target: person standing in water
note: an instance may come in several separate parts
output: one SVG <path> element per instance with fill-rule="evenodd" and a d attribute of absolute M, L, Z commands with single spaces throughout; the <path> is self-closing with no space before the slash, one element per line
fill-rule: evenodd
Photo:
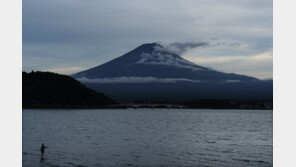
<path fill-rule="evenodd" d="M 41 156 L 44 156 L 44 151 L 46 147 L 47 149 L 46 145 L 45 147 L 43 142 L 42 145 L 40 149 L 41 153 Z"/>

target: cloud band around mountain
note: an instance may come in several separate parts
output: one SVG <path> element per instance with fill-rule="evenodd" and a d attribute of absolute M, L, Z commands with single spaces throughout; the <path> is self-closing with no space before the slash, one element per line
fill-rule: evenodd
<path fill-rule="evenodd" d="M 184 78 L 164 78 L 146 77 L 121 77 L 105 78 L 101 78 L 91 79 L 83 77 L 79 78 L 75 78 L 78 80 L 82 82 L 89 83 L 153 83 L 151 82 L 158 83 L 167 83 L 186 82 L 190 82 L 197 83 L 201 81 L 197 80 L 193 80 Z"/>

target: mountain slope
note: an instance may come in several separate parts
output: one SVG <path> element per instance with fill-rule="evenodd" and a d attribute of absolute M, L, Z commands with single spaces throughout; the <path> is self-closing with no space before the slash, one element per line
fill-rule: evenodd
<path fill-rule="evenodd" d="M 90 79 L 99 78 L 127 77 L 144 77 L 167 78 L 184 78 L 192 80 L 243 80 L 258 80 L 255 78 L 241 75 L 218 72 L 195 64 L 179 56 L 164 49 L 161 45 L 154 43 L 144 44 L 129 52 L 122 56 L 97 67 L 84 71 L 78 73 L 73 75 L 73 77 L 78 78 L 86 77 Z"/>
<path fill-rule="evenodd" d="M 272 82 L 265 82 L 253 77 L 231 73 L 225 73 L 213 70 L 193 63 L 167 50 L 157 43 L 144 44 L 118 58 L 96 67 L 71 75 L 86 85 L 98 91 L 103 92 L 111 97 L 121 101 L 146 100 L 176 100 L 208 98 L 246 98 L 250 99 L 257 98 L 272 98 Z"/>
<path fill-rule="evenodd" d="M 24 108 L 72 108 L 86 108 L 101 107 L 109 105 L 115 104 L 117 103 L 103 94 L 97 92 L 86 87 L 79 82 L 72 78 L 68 76 L 47 72 L 33 72 L 29 73 L 23 72 L 22 75 L 22 93 L 23 99 L 22 103 Z"/>

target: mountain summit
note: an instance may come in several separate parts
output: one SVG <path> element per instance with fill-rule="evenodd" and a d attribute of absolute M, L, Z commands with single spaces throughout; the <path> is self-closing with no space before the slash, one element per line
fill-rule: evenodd
<path fill-rule="evenodd" d="M 158 79 L 172 78 L 179 79 L 188 79 L 188 81 L 192 80 L 192 82 L 201 81 L 207 81 L 211 80 L 222 81 L 230 81 L 234 80 L 239 81 L 253 80 L 257 80 L 256 78 L 240 75 L 223 73 L 204 67 L 200 66 L 189 61 L 176 54 L 171 52 L 160 45 L 156 43 L 147 43 L 149 44 L 144 44 L 129 52 L 120 57 L 117 58 L 104 64 L 91 69 L 74 74 L 73 76 L 78 79 L 99 79 L 106 78 L 111 79 L 115 77 L 136 77 L 152 77 Z"/>
<path fill-rule="evenodd" d="M 144 44 L 125 54 L 104 64 L 72 75 L 72 76 L 86 85 L 96 90 L 104 93 L 117 100 L 124 100 L 128 101 L 137 100 L 179 100 L 183 99 L 218 98 L 268 98 L 272 97 L 272 82 L 262 81 L 256 78 L 248 76 L 221 72 L 205 67 L 201 66 L 189 61 L 174 53 L 157 43 Z"/>

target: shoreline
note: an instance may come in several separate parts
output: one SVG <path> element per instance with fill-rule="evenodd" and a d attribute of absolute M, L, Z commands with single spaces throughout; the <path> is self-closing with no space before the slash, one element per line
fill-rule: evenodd
<path fill-rule="evenodd" d="M 191 110 L 189 109 L 205 109 L 222 110 L 273 110 L 273 108 L 217 108 L 213 107 L 201 108 L 186 107 L 180 108 L 173 108 L 165 107 L 167 108 L 159 107 L 144 107 L 146 108 L 140 107 L 129 107 L 125 106 L 111 107 L 112 106 L 104 107 L 94 107 L 96 106 L 89 107 L 91 106 L 85 107 L 87 106 L 81 107 L 73 107 L 65 106 L 61 107 L 62 106 L 58 107 L 22 107 L 22 110 L 27 109 L 54 109 L 52 110 L 59 109 L 94 109 L 136 109 L 134 110 L 140 109 L 138 110 L 145 109 L 152 109 L 150 110 L 157 109 L 166 109 L 170 110 L 181 109 Z"/>

